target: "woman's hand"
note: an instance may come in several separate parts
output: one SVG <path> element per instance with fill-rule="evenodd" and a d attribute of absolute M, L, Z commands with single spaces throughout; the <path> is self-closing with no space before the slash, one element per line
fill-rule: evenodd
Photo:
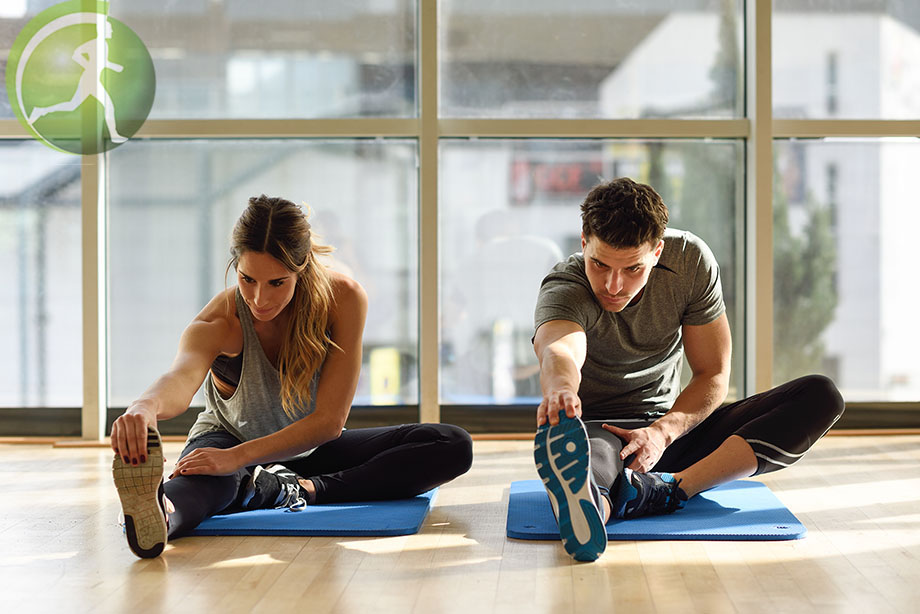
<path fill-rule="evenodd" d="M 111 444 L 113 451 L 120 456 L 126 464 L 138 465 L 146 462 L 147 446 L 147 428 L 157 429 L 156 413 L 141 405 L 134 404 L 127 409 L 124 414 L 118 417 L 112 425 Z"/>
<path fill-rule="evenodd" d="M 197 448 L 179 460 L 170 478 L 182 475 L 207 475 L 220 476 L 233 474 L 245 465 L 236 447 L 224 449 L 223 448 Z"/>

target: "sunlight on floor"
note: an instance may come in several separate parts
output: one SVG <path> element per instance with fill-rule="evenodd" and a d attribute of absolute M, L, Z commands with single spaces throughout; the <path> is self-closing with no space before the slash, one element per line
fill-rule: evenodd
<path fill-rule="evenodd" d="M 360 551 L 369 554 L 391 554 L 406 551 L 414 551 L 461 547 L 469 547 L 478 545 L 477 541 L 458 534 L 443 534 L 439 536 L 424 535 L 391 537 L 371 540 L 341 541 L 337 543 L 346 549 Z"/>
<path fill-rule="evenodd" d="M 502 502 L 504 491 L 509 488 L 510 484 L 506 482 L 490 486 L 464 486 L 452 485 L 451 489 L 447 492 L 439 492 L 436 502 L 438 506 L 456 505 L 460 504 L 469 505 Z"/>
<path fill-rule="evenodd" d="M 78 552 L 74 551 L 72 552 L 52 553 L 27 555 L 8 557 L 0 557 L 0 567 L 12 566 L 17 567 L 31 563 L 41 561 L 54 561 L 71 559 L 77 556 Z"/>
<path fill-rule="evenodd" d="M 229 559 L 217 562 L 207 566 L 206 569 L 222 569 L 245 568 L 250 568 L 258 566 L 283 564 L 286 565 L 290 563 L 290 561 L 276 559 L 271 554 L 260 554 L 247 557 L 233 559 Z"/>
<path fill-rule="evenodd" d="M 883 525 L 898 525 L 907 526 L 911 525 L 916 528 L 920 528 L 920 513 L 915 513 L 911 514 L 893 514 L 889 516 L 878 518 L 868 519 L 861 521 L 861 523 Z"/>
<path fill-rule="evenodd" d="M 898 480 L 875 481 L 868 485 L 864 483 L 813 486 L 808 488 L 786 489 L 778 489 L 777 496 L 795 513 L 809 513 L 860 507 L 868 504 L 877 505 L 897 504 L 915 501 L 920 497 L 920 479 L 902 479 Z M 871 497 L 867 496 L 867 491 L 871 492 Z"/>

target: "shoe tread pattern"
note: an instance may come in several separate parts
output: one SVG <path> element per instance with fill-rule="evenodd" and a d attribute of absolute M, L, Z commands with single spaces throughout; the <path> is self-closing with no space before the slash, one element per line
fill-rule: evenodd
<path fill-rule="evenodd" d="M 590 446 L 583 423 L 578 419 L 561 415 L 559 424 L 554 426 L 544 425 L 538 431 L 535 440 L 534 455 L 536 467 L 546 489 L 556 514 L 564 549 L 577 560 L 590 561 L 597 559 L 606 547 L 606 531 L 603 521 L 592 499 L 590 475 Z"/>
<path fill-rule="evenodd" d="M 125 532 L 130 548 L 139 558 L 153 558 L 161 554 L 166 544 L 167 534 L 166 514 L 163 505 L 163 474 L 164 462 L 159 434 L 153 430 L 148 430 L 148 440 L 146 461 L 137 465 L 127 463 L 117 454 L 113 461 L 113 476 L 122 506 L 125 524 Z"/>

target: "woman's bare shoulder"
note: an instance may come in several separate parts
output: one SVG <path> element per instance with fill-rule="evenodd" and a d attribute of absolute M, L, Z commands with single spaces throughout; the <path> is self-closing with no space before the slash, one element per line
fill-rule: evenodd
<path fill-rule="evenodd" d="M 234 320 L 238 323 L 238 318 L 235 298 L 236 292 L 236 285 L 218 293 L 213 297 L 209 301 L 196 317 L 195 320 L 205 322 L 218 322 L 223 321 L 229 324 Z"/>
<path fill-rule="evenodd" d="M 334 304 L 339 305 L 367 305 L 367 295 L 362 285 L 357 281 L 341 272 L 330 270 L 328 272 L 333 294 Z"/>
<path fill-rule="evenodd" d="M 233 286 L 222 291 L 215 295 L 196 316 L 190 325 L 190 328 L 197 328 L 200 334 L 204 334 L 213 339 L 220 348 L 220 353 L 235 354 L 240 351 L 242 342 L 242 331 L 238 315 L 235 296 L 237 288 Z"/>
<path fill-rule="evenodd" d="M 330 271 L 330 280 L 332 288 L 333 298 L 329 316 L 333 330 L 338 330 L 340 325 L 345 325 L 347 329 L 356 326 L 363 327 L 366 317 L 368 306 L 368 299 L 367 294 L 361 284 L 352 278 L 340 272 Z"/>

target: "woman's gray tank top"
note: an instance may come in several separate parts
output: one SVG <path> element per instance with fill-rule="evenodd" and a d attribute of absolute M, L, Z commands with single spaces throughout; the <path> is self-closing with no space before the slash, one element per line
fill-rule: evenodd
<path fill-rule="evenodd" d="M 252 322 L 250 311 L 238 289 L 235 293 L 237 311 L 243 334 L 243 360 L 239 384 L 231 397 L 223 398 L 214 385 L 211 373 L 207 375 L 204 387 L 206 405 L 188 434 L 189 440 L 205 433 L 223 429 L 243 442 L 272 434 L 293 423 L 297 419 L 291 419 L 282 409 L 280 374 L 267 358 Z M 300 418 L 315 411 L 316 392 L 321 370 L 321 366 L 314 375 L 310 386 L 311 398 L 309 406 L 301 413 Z M 297 456 L 302 458 L 313 451 L 309 450 Z"/>

